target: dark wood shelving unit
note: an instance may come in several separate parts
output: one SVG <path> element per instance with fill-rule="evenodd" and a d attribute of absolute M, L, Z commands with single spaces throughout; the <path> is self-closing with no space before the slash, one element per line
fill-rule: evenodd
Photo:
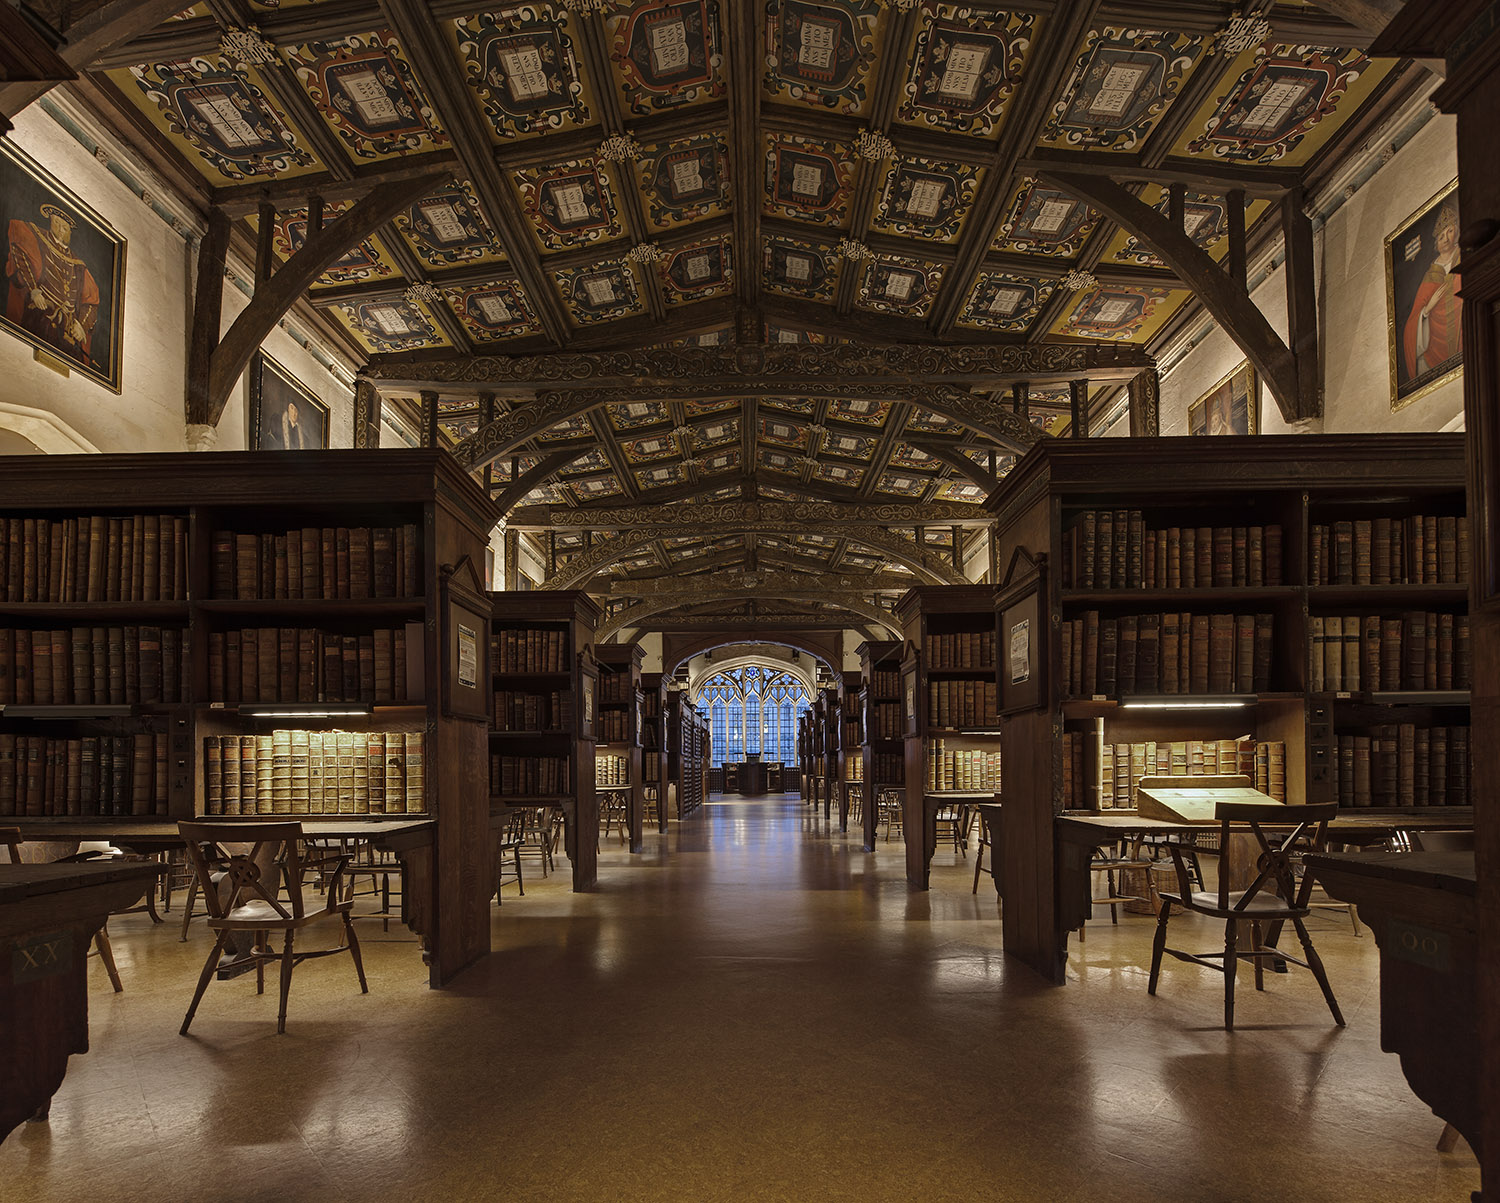
<path fill-rule="evenodd" d="M 620 785 L 597 784 L 598 791 L 617 790 L 624 792 L 626 805 L 625 818 L 630 850 L 637 853 L 643 851 L 643 720 L 644 698 L 641 683 L 641 667 L 644 653 L 638 645 L 596 644 L 593 651 L 600 673 L 600 729 L 602 738 L 596 746 L 596 762 L 606 757 L 621 757 L 625 762 L 625 781 Z"/>
<path fill-rule="evenodd" d="M 14 457 L 0 482 L 0 516 L 64 520 L 98 516 L 121 523 L 119 559 L 99 558 L 106 571 L 118 565 L 122 592 L 143 593 L 153 559 L 158 568 L 157 597 L 134 600 L 6 601 L 0 627 L 35 632 L 63 627 L 180 630 L 176 699 L 128 705 L 7 706 L 0 714 L 0 735 L 49 730 L 63 739 L 165 737 L 165 758 L 158 747 L 151 806 L 104 814 L 17 813 L 14 820 L 26 831 L 67 824 L 127 841 L 131 831 L 198 816 L 252 821 L 277 818 L 387 826 L 402 821 L 403 918 L 423 939 L 431 984 L 440 986 L 489 949 L 486 883 L 467 873 L 465 850 L 490 834 L 484 784 L 485 723 L 453 712 L 439 637 L 448 622 L 439 599 L 479 583 L 466 566 L 478 565 L 497 515 L 483 491 L 446 455 L 433 450 L 311 452 L 271 456 L 251 453 Z M 274 682 L 255 680 L 265 707 L 288 710 L 263 718 L 241 711 L 236 694 L 227 696 L 227 671 L 209 659 L 231 629 L 305 629 L 313 640 L 360 636 L 399 626 L 412 637 L 381 698 L 364 672 L 341 684 L 342 695 L 373 704 L 366 714 L 315 714 L 325 665 L 283 665 L 278 642 Z M 215 532 L 269 538 L 269 549 L 306 529 L 368 531 L 369 566 L 345 558 L 325 580 L 324 561 L 295 583 L 268 572 L 271 596 L 229 599 L 216 592 Z M 336 801 L 309 761 L 288 757 L 283 788 L 265 789 L 261 779 L 241 773 L 236 815 L 222 775 L 228 739 L 238 754 L 251 738 L 307 745 L 331 731 L 348 731 L 364 748 L 379 747 L 383 788 L 355 801 L 340 787 Z M 384 592 L 376 564 L 377 533 L 389 529 L 392 554 L 402 527 L 413 539 L 400 574 L 414 573 L 402 596 L 300 596 L 305 587 L 324 592 Z M 81 770 L 75 797 L 80 811 L 100 808 L 100 794 L 85 799 Z M 319 763 L 344 785 L 344 765 L 326 755 Z M 415 785 L 411 740 L 422 765 L 421 785 Z M 175 521 L 170 536 L 156 524 L 162 515 Z M 401 736 L 400 753 L 388 753 L 392 735 Z M 0 812 L 19 808 L 0 794 Z M 149 531 L 159 534 L 153 557 Z M 84 653 L 69 649 L 75 667 Z M 383 809 L 387 795 L 401 807 Z"/>
<path fill-rule="evenodd" d="M 488 795 L 494 826 L 498 829 L 508 808 L 522 806 L 556 806 L 563 813 L 565 850 L 571 864 L 573 890 L 583 892 L 596 887 L 600 813 L 595 781 L 595 749 L 600 710 L 600 676 L 593 654 L 593 638 L 601 610 L 584 592 L 535 590 L 490 592 L 492 635 L 490 662 L 493 691 Z M 536 696 L 535 706 L 553 709 L 552 694 L 557 694 L 557 711 L 545 729 L 516 732 L 500 730 L 499 708 L 504 693 Z M 524 781 L 503 789 L 504 756 L 516 771 L 525 771 L 528 761 L 542 762 L 566 774 L 566 787 L 558 789 L 527 788 Z M 524 754 L 517 746 L 524 736 Z"/>
<path fill-rule="evenodd" d="M 1443 516 L 1454 531 L 1465 504 L 1463 435 L 1423 434 L 1288 438 L 1046 441 L 1026 456 L 986 504 L 996 516 L 996 563 L 1014 568 L 996 592 L 1002 607 L 1033 592 L 1038 600 L 1033 652 L 1042 683 L 1036 697 L 1001 691 L 1007 774 L 998 865 L 1004 900 L 1005 947 L 1050 980 L 1062 982 L 1074 900 L 1057 898 L 1064 846 L 1056 838 L 1056 820 L 1066 813 L 1134 816 L 1129 806 L 1100 810 L 1105 745 L 1146 744 L 1159 748 L 1249 738 L 1283 754 L 1287 804 L 1340 800 L 1340 739 L 1385 740 L 1385 732 L 1438 726 L 1467 728 L 1467 694 L 1461 690 L 1344 691 L 1318 687 L 1312 656 L 1329 648 L 1314 637 L 1324 616 L 1396 616 L 1419 610 L 1459 616 L 1466 612 L 1467 586 L 1453 579 L 1415 583 L 1408 542 L 1388 584 L 1353 583 L 1377 577 L 1388 557 L 1374 548 L 1374 522 Z M 1270 663 L 1252 666 L 1255 688 L 1245 689 L 1243 661 L 1218 662 L 1217 681 L 1232 667 L 1230 690 L 1207 690 L 1212 699 L 1245 703 L 1236 709 L 1203 710 L 1201 689 L 1145 696 L 1163 709 L 1132 708 L 1143 696 L 1120 680 L 1087 696 L 1071 696 L 1061 631 L 1093 610 L 1102 621 L 1176 609 L 1192 615 L 1269 613 L 1272 623 Z M 1229 547 L 1228 585 L 1159 590 L 1118 582 L 1145 578 L 1154 530 L 1183 547 L 1174 527 Z M 1086 517 L 1134 513 L 1110 577 L 1114 587 L 1070 587 L 1064 576 L 1083 571 Z M 1359 806 L 1350 815 L 1394 822 L 1402 814 L 1472 822 L 1472 807 Z M 1279 527 L 1280 561 L 1270 561 L 1271 526 Z M 1209 558 L 1216 580 L 1225 581 L 1225 565 Z M 1443 558 L 1457 564 L 1457 536 Z M 1316 569 L 1327 562 L 1329 581 L 1320 584 Z M 1258 561 L 1247 550 L 1258 543 L 1264 558 Z M 1154 570 L 1171 561 L 1158 550 Z M 1093 565 L 1104 563 L 1095 544 Z"/>

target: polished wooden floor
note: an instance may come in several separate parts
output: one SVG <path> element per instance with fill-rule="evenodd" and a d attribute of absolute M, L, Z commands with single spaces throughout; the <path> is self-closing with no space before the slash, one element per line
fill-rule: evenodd
<path fill-rule="evenodd" d="M 1479 1176 L 1470 1150 L 1434 1151 L 1441 1125 L 1407 1089 L 1396 1059 L 1378 1050 L 1377 949 L 1338 912 L 1316 918 L 1314 932 L 1350 1026 L 1335 1029 L 1309 975 L 1271 976 L 1262 995 L 1242 980 L 1235 1033 L 1222 1032 L 1219 978 L 1169 962 L 1158 998 L 1145 994 L 1151 918 L 1099 915 L 1070 959 L 1068 985 L 1055 990 L 1003 956 L 993 888 L 970 895 L 971 863 L 940 851 L 931 892 L 908 893 L 897 839 L 869 856 L 797 801 L 770 799 L 713 803 L 633 857 L 606 841 L 598 894 L 571 895 L 563 872 L 507 888 L 493 916 L 495 955 L 434 993 L 410 937 L 362 924 L 371 993 L 361 997 L 347 958 L 308 963 L 296 975 L 286 1036 L 275 1036 L 275 992 L 256 998 L 250 979 L 212 984 L 187 1039 L 176 1035 L 206 945 L 132 915 L 110 925 L 127 992 L 116 997 L 94 966 L 91 1053 L 74 1059 L 47 1124 L 26 1125 L 0 1145 L 0 1200 L 214 1201 L 723 1200 L 1099 1200 L 1108 1203 L 1467 1199 Z"/>

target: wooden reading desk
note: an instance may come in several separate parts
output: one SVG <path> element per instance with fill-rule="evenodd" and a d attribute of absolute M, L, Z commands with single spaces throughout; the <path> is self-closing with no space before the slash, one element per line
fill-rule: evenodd
<path fill-rule="evenodd" d="M 311 840 L 366 840 L 376 849 L 394 854 L 402 865 L 401 921 L 421 939 L 424 961 L 431 966 L 436 949 L 434 851 L 435 821 L 425 814 L 381 819 L 358 818 L 300 819 L 304 835 Z M 18 819 L 14 820 L 25 840 L 70 841 L 107 840 L 121 849 L 146 855 L 185 847 L 175 821 L 97 818 L 65 820 Z M 297 815 L 258 815 L 222 821 L 252 826 L 257 822 L 298 821 Z"/>
<path fill-rule="evenodd" d="M 1414 1092 L 1441 1118 L 1455 1127 L 1479 1155 L 1481 1134 L 1481 1092 L 1476 987 L 1478 922 L 1475 859 L 1473 851 L 1322 853 L 1308 855 L 1307 865 L 1330 896 L 1357 906 L 1362 920 L 1373 931 L 1380 950 L 1381 1048 L 1398 1055 L 1405 1075 Z"/>
<path fill-rule="evenodd" d="M 0 864 L 0 1086 L 0 1141 L 25 1119 L 45 1111 L 51 1098 L 62 1083 L 69 1055 L 88 1051 L 86 964 L 91 941 L 110 913 L 136 904 L 164 867 L 157 863 L 111 861 L 62 864 Z"/>

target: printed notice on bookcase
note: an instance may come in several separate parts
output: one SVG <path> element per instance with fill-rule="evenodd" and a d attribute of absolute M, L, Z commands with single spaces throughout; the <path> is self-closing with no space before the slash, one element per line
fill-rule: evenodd
<path fill-rule="evenodd" d="M 458 670 L 458 682 L 462 687 L 473 688 L 477 687 L 479 678 L 478 658 L 479 638 L 476 630 L 459 622 L 457 630 Z"/>
<path fill-rule="evenodd" d="M 1009 646 L 1010 680 L 1012 684 L 1022 683 L 1030 679 L 1030 620 L 1023 620 L 1013 625 L 1010 631 Z"/>

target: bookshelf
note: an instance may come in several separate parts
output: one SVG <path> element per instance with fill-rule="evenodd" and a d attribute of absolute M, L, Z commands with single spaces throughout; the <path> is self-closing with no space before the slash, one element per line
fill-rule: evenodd
<path fill-rule="evenodd" d="M 480 489 L 441 453 L 383 451 L 12 458 L 0 483 L 0 599 L 0 813 L 18 822 L 129 834 L 132 825 L 191 818 L 420 821 L 403 852 L 405 920 L 424 938 L 432 985 L 440 985 L 488 950 L 486 874 L 468 870 L 463 849 L 488 837 L 488 816 L 472 799 L 483 774 L 483 723 L 456 714 L 453 678 L 437 654 L 449 625 L 443 599 L 470 589 L 496 514 Z"/>
<path fill-rule="evenodd" d="M 1441 815 L 1458 823 L 1472 822 L 1467 765 L 1468 681 L 1464 443 L 1459 434 L 1047 443 L 1027 456 L 987 504 L 996 517 L 997 563 L 1013 570 L 996 594 L 1001 610 L 1030 592 L 1046 620 L 1035 623 L 1033 654 L 1042 685 L 1028 697 L 1001 677 L 1007 765 L 1001 869 L 1006 946 L 1052 980 L 1061 980 L 1067 936 L 1056 898 L 1055 818 L 1066 814 L 1133 815 L 1135 784 L 1144 773 L 1247 772 L 1261 788 L 1291 804 L 1337 801 L 1359 816 Z"/>
<path fill-rule="evenodd" d="M 596 767 L 607 772 L 596 772 L 596 784 L 601 793 L 607 788 L 624 792 L 629 846 L 633 853 L 643 849 L 643 693 L 641 685 L 641 669 L 644 653 L 638 645 L 598 644 L 593 648 L 600 678 L 599 741 L 596 745 Z"/>
<path fill-rule="evenodd" d="M 667 752 L 663 729 L 663 673 L 643 673 L 641 677 L 642 701 L 642 755 L 643 807 L 645 819 L 656 823 L 659 832 L 665 833 L 668 827 L 663 784 L 666 779 Z"/>
<path fill-rule="evenodd" d="M 859 751 L 862 764 L 863 796 L 862 821 L 865 852 L 875 852 L 878 820 L 878 800 L 883 789 L 905 789 L 904 748 L 905 724 L 901 704 L 901 670 L 904 645 L 902 641 L 867 641 L 857 648 L 862 673 L 863 737 Z"/>
<path fill-rule="evenodd" d="M 707 720 L 689 700 L 684 690 L 669 691 L 666 706 L 666 721 L 668 732 L 668 805 L 675 806 L 674 815 L 681 820 L 695 811 L 706 801 L 708 785 L 709 735 Z"/>
<path fill-rule="evenodd" d="M 844 694 L 841 709 L 842 718 L 840 736 L 841 759 L 840 774 L 842 830 L 847 832 L 850 813 L 863 802 L 864 764 L 862 749 L 864 743 L 865 683 L 861 676 L 846 671 L 843 682 Z"/>
<path fill-rule="evenodd" d="M 497 823 L 511 806 L 556 807 L 563 813 L 565 850 L 571 865 L 574 891 L 588 891 L 596 885 L 600 819 L 595 773 L 595 748 L 600 722 L 600 675 L 592 654 L 593 635 L 600 615 L 599 607 L 582 591 L 498 591 L 490 594 L 492 631 L 491 668 L 494 696 L 489 737 L 489 801 Z"/>
<path fill-rule="evenodd" d="M 943 806 L 993 800 L 1000 789 L 1000 736 L 997 702 L 995 589 L 991 584 L 914 587 L 899 599 L 894 613 L 902 620 L 906 649 L 902 662 L 902 705 L 905 709 L 903 818 L 908 883 L 927 889 L 930 862 L 936 847 L 936 814 Z"/>

